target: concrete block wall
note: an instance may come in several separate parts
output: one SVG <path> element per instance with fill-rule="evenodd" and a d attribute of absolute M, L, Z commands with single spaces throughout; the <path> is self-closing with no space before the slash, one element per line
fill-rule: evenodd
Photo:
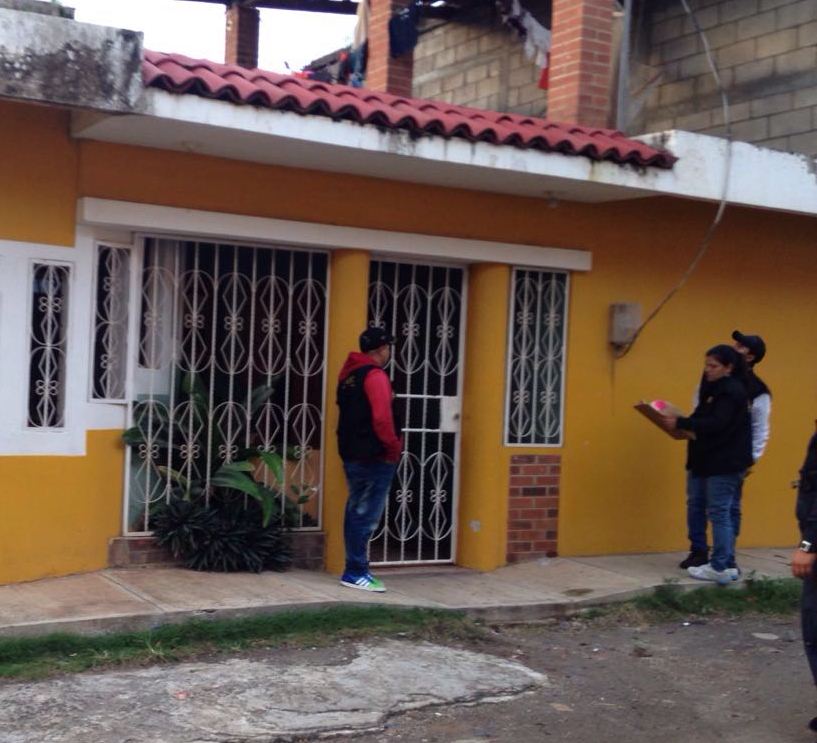
<path fill-rule="evenodd" d="M 817 156 L 817 0 L 690 0 L 711 47 L 730 101 L 733 138 L 777 149 Z M 633 109 L 637 112 L 630 131 L 657 131 L 674 128 L 718 135 L 724 134 L 720 97 L 707 63 L 701 40 L 679 2 L 667 0 L 647 0 L 634 59 L 638 71 L 634 88 L 652 77 L 654 83 L 640 101 L 635 99 Z"/>
<path fill-rule="evenodd" d="M 538 87 L 540 71 L 533 60 L 528 60 L 524 53 L 522 41 L 515 32 L 504 27 L 489 6 L 482 6 L 450 23 L 434 28 L 421 36 L 414 53 L 413 96 L 493 110 L 539 116 L 543 116 L 547 105 L 547 91 Z M 526 5 L 531 11 L 535 13 L 535 5 Z"/>

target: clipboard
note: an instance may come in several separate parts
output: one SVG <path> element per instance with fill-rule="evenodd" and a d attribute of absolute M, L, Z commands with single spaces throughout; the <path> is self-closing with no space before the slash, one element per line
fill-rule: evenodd
<path fill-rule="evenodd" d="M 667 415 L 671 415 L 680 417 L 685 415 L 682 410 L 668 401 L 662 400 L 642 401 L 634 405 L 634 409 L 643 415 L 670 437 L 677 440 L 688 440 L 695 439 L 695 435 L 692 431 L 678 430 L 670 431 L 665 428 L 663 424 L 663 418 Z"/>

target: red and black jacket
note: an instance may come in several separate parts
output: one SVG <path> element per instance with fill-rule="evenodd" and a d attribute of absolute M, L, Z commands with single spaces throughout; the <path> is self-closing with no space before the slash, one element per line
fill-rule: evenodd
<path fill-rule="evenodd" d="M 340 456 L 345 461 L 372 461 L 381 460 L 395 462 L 399 460 L 402 447 L 402 442 L 398 434 L 393 411 L 393 394 L 389 378 L 382 369 L 371 363 L 370 357 L 363 353 L 350 353 L 339 376 L 336 399 L 340 412 L 337 434 Z"/>

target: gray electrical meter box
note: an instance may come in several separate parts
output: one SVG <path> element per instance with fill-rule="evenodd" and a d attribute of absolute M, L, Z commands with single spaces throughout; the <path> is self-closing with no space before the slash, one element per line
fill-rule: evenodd
<path fill-rule="evenodd" d="M 608 339 L 610 344 L 617 347 L 625 346 L 630 343 L 641 324 L 641 304 L 632 302 L 611 303 L 609 310 L 609 332 Z"/>

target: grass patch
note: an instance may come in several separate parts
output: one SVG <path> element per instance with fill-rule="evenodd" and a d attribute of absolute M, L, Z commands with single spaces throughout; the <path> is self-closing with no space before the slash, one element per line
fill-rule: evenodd
<path fill-rule="evenodd" d="M 160 662 L 176 662 L 197 656 L 287 645 L 325 645 L 338 639 L 377 635 L 394 635 L 433 640 L 478 639 L 484 631 L 463 615 L 451 612 L 378 606 L 339 606 L 321 610 L 285 612 L 234 620 L 191 621 L 182 624 L 166 625 L 150 631 L 92 636 L 57 634 L 36 638 L 0 638 L 0 678 L 35 679 L 50 675 L 121 666 L 149 665 Z"/>
<path fill-rule="evenodd" d="M 799 608 L 801 581 L 792 578 L 784 579 L 748 579 L 733 587 L 709 586 L 686 591 L 679 584 L 667 583 L 658 587 L 652 594 L 634 599 L 630 604 L 636 609 L 661 618 L 670 618 L 682 615 L 708 615 L 721 614 L 736 615 L 750 613 L 777 614 L 791 614 Z"/>

